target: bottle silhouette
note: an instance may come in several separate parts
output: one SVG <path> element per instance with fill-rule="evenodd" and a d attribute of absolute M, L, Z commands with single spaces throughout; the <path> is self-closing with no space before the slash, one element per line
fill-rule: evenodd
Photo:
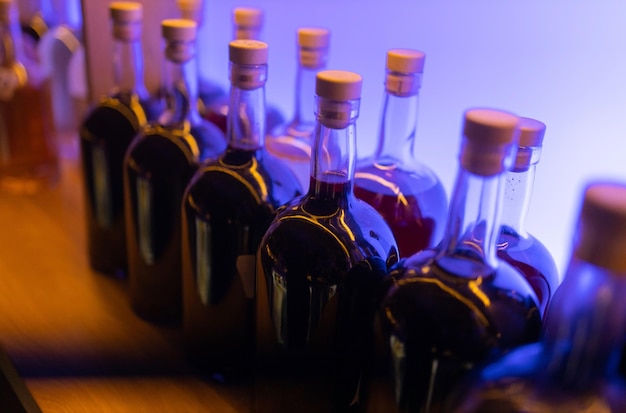
<path fill-rule="evenodd" d="M 80 150 L 82 165 L 82 177 L 85 194 L 85 209 L 88 257 L 91 268 L 102 273 L 125 278 L 127 271 L 126 234 L 124 212 L 123 167 L 124 155 L 132 140 L 148 120 L 156 119 L 161 107 L 160 102 L 148 94 L 144 84 L 141 34 L 142 30 L 143 6 L 135 2 L 112 2 L 109 6 L 113 37 L 113 62 L 114 86 L 111 92 L 105 96 L 89 111 L 80 128 Z"/>
<path fill-rule="evenodd" d="M 450 398 L 449 411 L 457 413 L 484 412 L 530 412 L 534 413 L 626 412 L 626 387 L 622 378 L 618 378 L 618 359 L 624 340 L 626 321 L 626 256 L 623 249 L 626 244 L 626 187 L 623 183 L 595 181 L 587 185 L 579 215 L 574 244 L 563 282 L 557 290 L 549 307 L 541 342 L 521 347 L 478 370 Z"/>
<path fill-rule="evenodd" d="M 546 126 L 538 120 L 521 117 L 519 126 L 520 132 L 519 143 L 515 160 L 511 169 L 507 174 L 504 194 L 501 232 L 497 244 L 497 251 L 498 257 L 506 261 L 524 275 L 527 280 L 533 288 L 539 300 L 542 316 L 548 307 L 550 299 L 560 282 L 557 268 L 553 258 L 545 246 L 535 237 L 525 230 L 525 221 L 530 203 L 536 167 L 539 160 Z"/>
<path fill-rule="evenodd" d="M 329 30 L 321 28 L 311 28 L 307 27 L 297 29 L 298 62 L 296 79 L 294 113 L 293 119 L 289 122 L 278 126 L 273 131 L 269 131 L 267 142 L 268 151 L 277 157 L 284 160 L 297 177 L 303 189 L 308 189 L 310 178 L 311 142 L 315 119 L 314 109 L 315 81 L 316 74 L 326 68 L 330 34 Z"/>
<path fill-rule="evenodd" d="M 334 412 L 361 408 L 368 381 L 368 368 L 374 345 L 373 320 L 386 272 L 397 260 L 397 248 L 393 235 L 381 216 L 369 205 L 355 198 L 353 192 L 353 178 L 355 163 L 356 128 L 355 122 L 358 115 L 362 80 L 358 74 L 344 71 L 321 71 L 316 77 L 316 122 L 311 167 L 311 180 L 308 193 L 280 208 L 262 241 L 257 253 L 257 298 L 255 407 L 257 412 Z"/>
<path fill-rule="evenodd" d="M 54 142 L 49 80 L 42 70 L 34 52 L 26 47 L 28 42 L 24 43 L 15 5 L 11 0 L 1 0 L 0 5 L 0 182 L 1 191 L 19 194 L 33 194 L 56 183 L 59 175 L 56 147 Z"/>
<path fill-rule="evenodd" d="M 137 314 L 146 319 L 157 322 L 179 322 L 182 310 L 181 242 L 181 204 L 184 190 L 201 163 L 217 157 L 226 147 L 225 138 L 219 129 L 199 116 L 197 109 L 197 85 L 195 53 L 196 23 L 185 19 L 166 19 L 161 25 L 165 46 L 164 80 L 167 108 L 157 121 L 148 123 L 130 145 L 124 161 L 125 193 L 125 207 L 127 226 L 127 241 L 129 264 L 129 289 L 131 305 Z"/>
<path fill-rule="evenodd" d="M 500 207 L 505 173 L 510 165 L 512 152 L 516 144 L 518 117 L 509 113 L 491 109 L 470 109 L 465 114 L 459 167 L 443 241 L 437 248 L 425 250 L 401 261 L 389 274 L 393 281 L 384 299 L 379 313 L 381 321 L 381 343 L 386 343 L 380 352 L 381 377 L 391 368 L 391 380 L 371 388 L 382 393 L 373 395 L 378 400 L 387 400 L 386 411 L 413 412 L 440 412 L 445 395 L 472 366 L 494 355 L 538 339 L 541 325 L 537 297 L 523 276 L 496 256 L 496 242 L 500 229 Z M 383 394 L 391 388 L 391 394 Z"/>
<path fill-rule="evenodd" d="M 218 159 L 205 163 L 193 177 L 183 196 L 183 256 L 184 334 L 187 351 L 193 361 L 204 369 L 225 379 L 244 379 L 252 373 L 254 349 L 254 299 L 255 281 L 254 258 L 262 236 L 268 228 L 275 210 L 301 193 L 297 180 L 281 161 L 269 155 L 264 149 L 265 129 L 265 83 L 267 76 L 268 47 L 264 42 L 248 40 L 235 40 L 229 44 L 231 89 L 230 94 L 231 109 L 228 121 L 228 149 Z"/>
<path fill-rule="evenodd" d="M 262 40 L 261 35 L 263 24 L 263 12 L 260 8 L 244 7 L 235 7 L 232 12 L 233 24 L 233 40 Z M 227 96 L 217 100 L 203 109 L 202 116 L 219 127 L 225 133 L 227 133 L 227 122 L 230 103 Z M 284 118 L 278 109 L 271 105 L 266 105 L 266 132 L 273 130 L 278 125 L 284 123 Z"/>
<path fill-rule="evenodd" d="M 385 219 L 391 228 L 397 241 L 401 258 L 410 256 L 428 247 L 433 247 L 439 243 L 443 235 L 447 211 L 447 196 L 441 183 L 433 171 L 414 157 L 414 142 L 416 134 L 419 96 L 425 59 L 425 54 L 419 51 L 407 49 L 392 49 L 387 52 L 384 102 L 377 149 L 372 157 L 358 161 L 355 176 L 355 195 L 373 206 Z"/>
<path fill-rule="evenodd" d="M 226 93 L 220 85 L 202 75 L 201 71 L 198 68 L 198 94 L 200 107 L 199 109 L 202 114 L 205 107 L 216 101 L 225 97 Z M 198 28 L 199 33 L 204 23 L 204 11 L 205 5 L 204 0 L 177 0 L 177 5 L 182 18 L 196 21 Z M 199 53 L 202 48 L 201 46 L 197 51 L 196 61 L 200 66 L 201 58 Z M 201 40 L 198 36 L 198 44 L 202 44 Z"/>

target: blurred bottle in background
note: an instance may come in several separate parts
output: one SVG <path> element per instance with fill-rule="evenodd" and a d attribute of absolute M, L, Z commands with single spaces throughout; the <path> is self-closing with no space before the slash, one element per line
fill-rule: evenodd
<path fill-rule="evenodd" d="M 262 40 L 261 35 L 263 24 L 263 10 L 258 8 L 244 7 L 238 7 L 233 9 L 232 15 L 233 23 L 233 39 L 238 40 Z M 227 121 L 230 102 L 228 97 L 216 101 L 204 108 L 202 115 L 204 118 L 215 124 L 225 133 L 227 133 Z M 270 131 L 284 122 L 284 118 L 278 109 L 270 104 L 266 106 L 266 132 Z"/>
<path fill-rule="evenodd" d="M 230 43 L 229 50 L 232 109 L 228 121 L 228 147 L 225 153 L 216 160 L 204 164 L 194 176 L 183 197 L 183 267 L 184 315 L 184 335 L 187 352 L 193 361 L 207 371 L 226 380 L 250 378 L 253 366 L 254 336 L 255 255 L 261 239 L 268 227 L 276 209 L 302 193 L 295 177 L 284 163 L 270 155 L 264 150 L 265 132 L 265 82 L 267 78 L 268 47 L 263 41 L 237 40 Z"/>
<path fill-rule="evenodd" d="M 451 396 L 449 411 L 459 413 L 490 412 L 532 413 L 626 412 L 626 387 L 622 378 L 618 378 L 618 362 L 626 334 L 626 241 L 626 187 L 623 183 L 595 181 L 589 184 L 584 192 L 584 199 L 580 212 L 570 259 L 563 282 L 558 288 L 550 305 L 541 342 L 518 348 L 495 362 L 483 367 Z"/>
<path fill-rule="evenodd" d="M 87 229 L 87 246 L 90 265 L 95 270 L 106 274 L 124 277 L 127 269 L 123 187 L 123 162 L 126 151 L 131 141 L 148 120 L 156 118 L 160 113 L 162 106 L 159 100 L 149 95 L 144 84 L 142 40 L 143 5 L 136 2 L 111 2 L 109 8 L 114 43 L 112 57 L 114 80 L 114 86 L 111 92 L 92 108 L 83 121 L 80 130 L 80 145 L 86 206 L 85 210 Z"/>
<path fill-rule="evenodd" d="M 379 130 L 377 150 L 372 157 L 359 160 L 355 175 L 355 195 L 370 204 L 384 217 L 391 228 L 398 243 L 400 257 L 408 257 L 426 248 L 436 246 L 441 240 L 444 232 L 447 209 L 447 197 L 441 182 L 432 170 L 415 158 L 414 151 L 414 143 L 416 135 L 419 100 L 419 90 L 421 86 L 425 59 L 425 54 L 419 51 L 406 49 L 392 49 L 387 52 L 385 84 L 382 117 Z"/>
<path fill-rule="evenodd" d="M 53 124 L 49 81 L 38 60 L 35 50 L 31 49 L 28 41 L 24 42 L 16 8 L 11 0 L 1 0 L 0 5 L 0 182 L 0 188 L 5 191 L 24 194 L 32 194 L 55 183 L 59 176 L 58 162 L 53 133 Z"/>
<path fill-rule="evenodd" d="M 197 107 L 197 64 L 195 60 L 196 23 L 186 19 L 166 19 L 161 25 L 164 42 L 164 59 L 163 82 L 167 107 L 157 121 L 149 122 L 131 143 L 124 161 L 124 186 L 128 260 L 129 264 L 129 291 L 131 304 L 135 312 L 143 318 L 157 322 L 179 322 L 182 312 L 181 238 L 181 203 L 185 188 L 201 163 L 216 158 L 226 149 L 226 141 L 222 132 L 214 125 L 200 117 Z"/>
<path fill-rule="evenodd" d="M 293 119 L 288 123 L 280 125 L 273 130 L 268 130 L 267 147 L 269 152 L 280 159 L 284 160 L 297 177 L 302 188 L 306 191 L 310 182 L 311 170 L 311 142 L 315 119 L 314 99 L 315 95 L 315 78 L 318 73 L 326 68 L 330 36 L 330 31 L 322 28 L 298 28 L 297 33 L 297 69 L 295 91 L 294 114 Z"/>
<path fill-rule="evenodd" d="M 198 67 L 198 94 L 200 107 L 199 109 L 202 114 L 207 106 L 221 98 L 223 99 L 226 97 L 226 93 L 222 87 L 217 83 L 203 76 L 200 69 Z M 199 34 L 203 27 L 204 20 L 205 4 L 204 0 L 177 0 L 177 5 L 182 18 L 195 21 L 198 27 Z M 203 47 L 197 47 L 196 58 L 197 65 L 202 60 L 200 54 Z M 197 42 L 199 45 L 203 44 L 201 37 L 199 35 Z"/>
<path fill-rule="evenodd" d="M 560 282 L 557 266 L 547 248 L 537 239 L 525 230 L 525 222 L 531 200 L 537 163 L 539 162 L 545 131 L 545 125 L 541 122 L 533 119 L 521 117 L 519 126 L 520 134 L 516 157 L 511 169 L 507 174 L 504 192 L 501 234 L 498 239 L 497 250 L 498 257 L 506 261 L 523 274 L 534 290 L 540 302 L 540 309 L 543 316 L 548 306 L 551 298 Z"/>
<path fill-rule="evenodd" d="M 474 365 L 517 346 L 538 340 L 541 326 L 541 319 L 536 294 L 520 273 L 496 256 L 496 243 L 500 230 L 500 220 L 504 180 L 511 163 L 517 140 L 518 117 L 507 112 L 490 109 L 471 109 L 465 112 L 459 166 L 443 241 L 436 248 L 425 250 L 401 261 L 390 273 L 393 282 L 380 308 L 382 350 L 377 354 L 390 357 L 387 362 L 381 362 L 381 378 L 391 369 L 391 378 L 371 387 L 375 393 L 391 389 L 386 395 L 372 397 L 388 401 L 385 411 L 402 412 L 440 412 L 447 394 Z"/>

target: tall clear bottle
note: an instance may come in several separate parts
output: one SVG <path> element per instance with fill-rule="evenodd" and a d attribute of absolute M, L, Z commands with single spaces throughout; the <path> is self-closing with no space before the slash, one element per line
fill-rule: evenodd
<path fill-rule="evenodd" d="M 211 372 L 227 379 L 249 377 L 253 366 L 254 344 L 254 295 L 255 285 L 254 258 L 261 239 L 268 227 L 276 209 L 302 193 L 296 179 L 283 162 L 271 156 L 264 150 L 265 130 L 265 84 L 267 77 L 268 46 L 261 41 L 236 40 L 229 44 L 231 90 L 229 119 L 228 124 L 228 149 L 218 159 L 204 164 L 194 176 L 183 197 L 183 279 L 184 301 L 184 335 L 188 353 L 196 363 Z"/>
<path fill-rule="evenodd" d="M 255 392 L 256 412 L 334 412 L 352 409 L 362 410 L 368 382 L 368 369 L 374 346 L 373 320 L 380 296 L 379 292 L 389 267 L 397 262 L 397 247 L 391 231 L 381 216 L 370 206 L 354 197 L 353 180 L 356 157 L 356 120 L 358 116 L 362 79 L 358 74 L 344 71 L 321 71 L 316 78 L 316 122 L 311 167 L 311 179 L 308 193 L 280 208 L 262 241 L 257 254 L 256 342 L 257 346 Z"/>
<path fill-rule="evenodd" d="M 233 26 L 233 40 L 261 40 L 264 16 L 262 9 L 250 7 L 235 7 L 232 12 Z M 217 100 L 203 109 L 202 116 L 206 119 L 215 124 L 225 133 L 227 133 L 227 127 L 229 107 L 229 102 L 228 97 Z M 266 132 L 272 130 L 277 126 L 284 123 L 284 118 L 279 109 L 271 105 L 266 105 Z"/>
<path fill-rule="evenodd" d="M 52 131 L 53 127 L 50 94 L 49 81 L 43 72 L 35 56 L 26 52 L 22 38 L 16 7 L 11 0 L 0 0 L 0 7 L 0 189 L 7 192 L 23 194 L 32 194 L 55 183 L 59 174 L 55 143 Z"/>
<path fill-rule="evenodd" d="M 207 106 L 221 98 L 225 97 L 226 93 L 220 85 L 208 78 L 202 75 L 200 68 L 201 57 L 199 53 L 202 48 L 201 46 L 197 51 L 196 61 L 199 66 L 198 71 L 198 94 L 201 114 Z M 204 0 L 177 0 L 177 5 L 182 18 L 192 20 L 196 22 L 198 27 L 198 33 L 202 29 L 204 21 L 204 16 L 205 4 Z M 203 43 L 198 35 L 198 44 L 203 45 Z"/>
<path fill-rule="evenodd" d="M 197 84 L 195 55 L 196 23 L 185 19 L 168 19 L 160 23 L 164 40 L 164 62 L 163 83 L 165 90 L 167 108 L 157 121 L 148 123 L 130 145 L 124 161 L 125 205 L 129 267 L 129 289 L 131 304 L 137 314 L 148 320 L 170 322 L 180 321 L 182 310 L 181 243 L 181 204 L 184 190 L 201 163 L 215 158 L 225 150 L 226 140 L 219 129 L 199 116 L 197 109 Z"/>
<path fill-rule="evenodd" d="M 511 169 L 507 174 L 504 195 L 501 233 L 498 240 L 497 247 L 498 257 L 506 261 L 523 274 L 533 288 L 539 299 L 541 314 L 545 314 L 551 298 L 560 282 L 558 270 L 553 258 L 545 246 L 535 237 L 526 231 L 525 222 L 531 199 L 537 163 L 539 162 L 545 130 L 545 125 L 538 120 L 521 117 L 519 126 L 520 132 L 519 143 L 515 160 Z"/>
<path fill-rule="evenodd" d="M 358 162 L 355 177 L 355 195 L 371 205 L 384 217 L 391 228 L 398 243 L 400 257 L 408 257 L 426 248 L 435 246 L 442 240 L 447 212 L 447 197 L 443 186 L 433 171 L 414 157 L 414 142 L 416 137 L 419 96 L 425 60 L 425 53 L 408 49 L 392 49 L 387 52 L 385 86 L 382 117 L 379 132 L 377 150 L 372 157 Z"/>
<path fill-rule="evenodd" d="M 390 355 L 392 397 L 386 411 L 412 412 L 440 412 L 445 395 L 473 366 L 491 356 L 538 339 L 541 326 L 541 319 L 536 295 L 523 276 L 496 256 L 496 243 L 500 230 L 501 201 L 505 174 L 512 161 L 512 152 L 516 146 L 518 117 L 506 112 L 490 109 L 471 109 L 465 113 L 459 167 L 443 241 L 434 249 L 428 249 L 401 261 L 390 273 L 393 283 L 385 297 L 379 313 L 384 334 L 380 341 L 388 347 L 380 355 Z M 378 385 L 374 390 L 386 388 Z"/>
<path fill-rule="evenodd" d="M 315 78 L 318 73 L 326 68 L 330 36 L 330 31 L 322 28 L 311 28 L 307 27 L 297 29 L 297 69 L 295 91 L 294 116 L 290 122 L 268 131 L 267 145 L 269 152 L 279 158 L 284 160 L 297 177 L 302 187 L 308 189 L 310 178 L 311 141 L 315 122 L 314 106 L 315 86 Z"/>
<path fill-rule="evenodd" d="M 149 95 L 145 87 L 143 74 L 142 35 L 143 6 L 136 2 L 111 2 L 109 7 L 114 45 L 112 54 L 114 82 L 113 90 L 101 99 L 90 111 L 82 122 L 80 130 L 80 148 L 85 199 L 85 209 L 88 257 L 91 267 L 98 272 L 125 278 L 127 270 L 127 259 L 125 234 L 123 172 L 124 155 L 131 141 L 148 120 L 156 119 L 161 109 L 160 102 Z"/>
<path fill-rule="evenodd" d="M 618 362 L 626 331 L 626 234 L 626 187 L 624 183 L 595 181 L 586 186 L 571 256 L 563 282 L 558 288 L 550 305 L 541 342 L 519 348 L 481 369 L 451 397 L 450 411 L 459 413 L 480 412 L 530 412 L 535 413 L 626 412 L 626 387 L 622 378 L 618 378 Z"/>

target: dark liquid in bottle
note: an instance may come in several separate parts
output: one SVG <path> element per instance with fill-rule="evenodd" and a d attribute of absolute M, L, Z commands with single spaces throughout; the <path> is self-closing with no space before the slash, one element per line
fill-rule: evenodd
<path fill-rule="evenodd" d="M 204 370 L 220 375 L 226 379 L 245 379 L 253 369 L 255 270 L 255 255 L 261 239 L 270 224 L 274 210 L 297 196 L 300 192 L 296 179 L 284 165 L 261 151 L 249 151 L 232 148 L 228 150 L 219 160 L 205 164 L 194 177 L 186 191 L 183 202 L 183 280 L 184 302 L 184 333 L 187 352 L 193 362 Z"/>
<path fill-rule="evenodd" d="M 355 195 L 373 207 L 383 216 L 390 227 L 396 239 L 401 257 L 407 257 L 429 247 L 433 247 L 441 241 L 447 213 L 447 201 L 445 191 L 442 186 L 435 178 L 430 176 L 422 178 L 394 167 L 387 168 L 379 165 L 375 165 L 357 169 L 355 176 Z"/>
<path fill-rule="evenodd" d="M 498 257 L 504 260 L 523 274 L 537 295 L 540 305 L 540 309 L 542 316 L 546 312 L 551 298 L 559 284 L 558 270 L 550 254 L 543 244 L 531 235 L 526 238 L 521 237 L 509 227 L 503 226 L 498 242 L 498 248 L 497 253 Z"/>
<path fill-rule="evenodd" d="M 390 231 L 379 215 L 370 207 L 349 194 L 349 184 L 327 182 L 311 178 L 309 194 L 281 208 L 265 236 L 257 256 L 257 364 L 255 394 L 256 412 L 336 412 L 362 409 L 368 381 L 368 362 L 373 351 L 373 320 L 387 268 L 397 260 L 396 246 Z"/>
<path fill-rule="evenodd" d="M 390 274 L 394 282 L 381 307 L 380 316 L 386 333 L 381 342 L 387 343 L 388 364 L 391 368 L 394 396 L 376 396 L 383 399 L 394 400 L 394 406 L 388 406 L 389 411 L 440 411 L 446 396 L 462 377 L 477 363 L 517 346 L 535 341 L 539 338 L 541 319 L 532 290 L 518 272 L 502 261 L 495 272 L 477 261 L 461 256 L 435 258 L 433 251 L 427 250 L 400 263 Z"/>
<path fill-rule="evenodd" d="M 167 129 L 157 125 L 149 125 L 133 142 L 128 151 L 125 163 L 125 196 L 131 305 L 138 315 L 152 321 L 174 322 L 180 320 L 182 309 L 181 244 L 181 202 L 185 188 L 198 167 L 200 161 L 220 150 L 226 143 L 221 135 L 205 135 L 211 128 L 204 127 L 200 129 L 192 128 L 190 133 Z"/>
<path fill-rule="evenodd" d="M 85 192 L 88 254 L 91 268 L 102 273 L 124 278 L 127 270 L 123 188 L 123 163 L 126 150 L 148 116 L 157 116 L 161 104 L 156 100 L 142 102 L 134 100 L 129 93 L 125 93 L 106 98 L 87 115 L 80 130 L 80 141 L 83 179 Z"/>

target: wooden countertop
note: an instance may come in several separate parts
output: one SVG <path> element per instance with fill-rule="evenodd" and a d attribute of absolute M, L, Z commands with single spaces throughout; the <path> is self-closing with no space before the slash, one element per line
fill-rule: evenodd
<path fill-rule="evenodd" d="M 126 282 L 101 275 L 90 270 L 86 258 L 82 186 L 78 160 L 66 159 L 62 161 L 60 182 L 52 188 L 31 196 L 19 196 L 0 193 L 0 341 L 43 412 L 249 412 L 249 388 L 221 385 L 202 378 L 183 360 L 180 327 L 152 325 L 136 317 L 129 307 Z"/>

